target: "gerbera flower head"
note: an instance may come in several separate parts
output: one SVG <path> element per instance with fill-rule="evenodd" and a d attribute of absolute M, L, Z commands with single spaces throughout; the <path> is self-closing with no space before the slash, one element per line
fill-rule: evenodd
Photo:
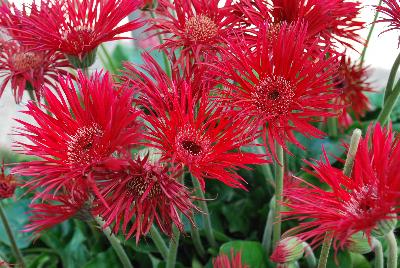
<path fill-rule="evenodd" d="M 384 31 L 383 32 L 383 33 L 388 31 L 395 30 L 399 30 L 400 28 L 400 5 L 399 1 L 395 0 L 383 0 L 381 5 L 380 5 L 376 7 L 377 11 L 384 15 L 385 16 L 376 21 L 378 23 L 382 22 L 385 23 L 389 23 L 388 29 Z M 399 38 L 399 46 L 400 44 L 400 36 Z"/>
<path fill-rule="evenodd" d="M 158 16 L 154 21 L 153 26 L 149 29 L 155 31 L 161 31 L 157 34 L 166 34 L 171 36 L 159 47 L 165 49 L 170 49 L 171 55 L 176 49 L 183 48 L 180 52 L 183 57 L 193 57 L 198 60 L 207 53 L 214 54 L 228 40 L 234 38 L 232 30 L 238 18 L 232 14 L 231 6 L 233 1 L 227 0 L 223 7 L 219 7 L 220 0 L 175 0 L 172 5 L 168 0 L 160 0 L 158 4 L 157 12 Z"/>
<path fill-rule="evenodd" d="M 131 81 L 139 91 L 139 99 L 150 113 L 143 118 L 148 122 L 145 137 L 148 141 L 148 146 L 158 149 L 161 155 L 161 161 L 185 166 L 200 182 L 204 190 L 204 178 L 212 178 L 217 179 L 232 187 L 245 188 L 241 183 L 245 180 L 237 174 L 236 170 L 250 164 L 263 164 L 267 162 L 262 155 L 242 151 L 241 147 L 250 143 L 254 138 L 254 131 L 245 119 L 239 120 L 231 120 L 235 112 L 229 108 L 221 107 L 211 99 L 208 88 L 209 84 L 196 81 L 199 77 L 174 80 L 170 80 L 155 61 L 151 61 L 147 59 L 147 71 L 150 75 L 146 78 L 139 75 L 138 82 Z M 133 65 L 127 65 L 128 72 L 132 73 L 131 77 L 135 77 L 138 73 Z M 152 80 L 157 81 L 152 83 L 141 82 Z M 163 85 L 164 81 L 168 81 L 162 87 L 157 85 Z"/>
<path fill-rule="evenodd" d="M 337 103 L 343 105 L 344 107 L 343 111 L 339 117 L 339 123 L 346 128 L 352 124 L 352 115 L 358 120 L 360 120 L 370 108 L 370 103 L 368 98 L 366 95 L 367 92 L 374 92 L 368 80 L 368 68 L 362 66 L 357 62 L 352 62 L 350 58 L 343 56 L 340 63 L 338 81 L 335 87 L 340 90 L 340 94 L 336 100 Z"/>
<path fill-rule="evenodd" d="M 78 189 L 82 191 L 92 190 L 101 198 L 98 194 L 97 188 L 92 177 L 92 166 L 98 162 L 108 158 L 110 162 L 120 154 L 124 154 L 128 150 L 137 144 L 141 137 L 139 124 L 136 120 L 140 112 L 132 107 L 132 91 L 122 86 L 118 90 L 114 90 L 114 85 L 108 73 L 95 72 L 90 79 L 78 71 L 77 87 L 70 77 L 58 79 L 60 86 L 55 89 L 55 93 L 48 88 L 44 88 L 43 96 L 47 104 L 40 107 L 30 101 L 27 106 L 28 110 L 23 112 L 33 118 L 33 124 L 21 120 L 17 120 L 21 125 L 18 134 L 26 138 L 27 142 L 22 141 L 17 143 L 17 148 L 26 154 L 41 158 L 38 160 L 19 164 L 13 171 L 22 175 L 34 177 L 26 184 L 33 189 L 40 187 L 43 195 L 52 192 L 57 192 L 61 189 L 67 189 L 72 192 Z"/>
<path fill-rule="evenodd" d="M 226 254 L 222 253 L 216 257 L 213 261 L 213 268 L 249 268 L 249 266 L 248 265 L 243 263 L 242 260 L 241 252 L 239 250 L 236 254 L 232 248 L 231 250 L 231 254 L 229 258 Z"/>
<path fill-rule="evenodd" d="M 95 57 L 96 48 L 104 42 L 121 39 L 118 35 L 127 32 L 137 29 L 144 25 L 144 22 L 134 20 L 122 25 L 118 26 L 121 21 L 140 6 L 142 2 L 141 0 L 65 0 L 61 1 L 57 0 L 47 0 L 41 2 L 41 7 L 45 12 L 40 16 L 31 15 L 28 17 L 21 17 L 21 23 L 23 27 L 23 34 L 20 39 L 26 45 L 32 46 L 37 50 L 43 50 L 58 51 L 64 53 L 77 68 L 86 68 L 93 64 Z"/>
<path fill-rule="evenodd" d="M 264 138 L 268 132 L 268 140 L 265 141 L 274 153 L 274 140 L 286 148 L 286 140 L 302 147 L 295 137 L 293 131 L 298 132 L 306 136 L 321 137 L 325 134 L 311 124 L 318 117 L 334 116 L 334 109 L 339 108 L 329 101 L 337 95 L 330 84 L 331 79 L 336 76 L 338 62 L 337 57 L 334 53 L 330 58 L 326 58 L 327 50 L 315 55 L 315 43 L 310 47 L 306 42 L 307 27 L 301 23 L 290 25 L 283 23 L 276 38 L 267 38 L 268 32 L 268 23 L 260 28 L 259 40 L 254 50 L 244 45 L 230 44 L 230 52 L 225 53 L 224 63 L 216 67 L 223 79 L 222 82 L 226 87 L 223 91 L 222 103 L 226 106 L 235 108 L 238 112 L 237 117 L 248 122 L 255 128 L 262 127 Z"/>
<path fill-rule="evenodd" d="M 67 75 L 68 73 L 67 69 L 70 65 L 67 59 L 60 52 L 38 51 L 31 51 L 27 46 L 22 46 L 14 41 L 5 41 L 2 49 L 0 53 L 0 77 L 4 77 L 0 87 L 0 96 L 2 95 L 7 85 L 10 84 L 14 97 L 15 101 L 17 104 L 21 102 L 25 90 L 34 91 L 37 100 L 40 100 L 42 87 L 45 86 L 55 88 L 58 75 Z"/>
<path fill-rule="evenodd" d="M 116 234 L 121 228 L 127 239 L 133 235 L 136 237 L 136 242 L 139 242 L 141 236 L 148 233 L 153 223 L 157 224 L 162 232 L 170 236 L 172 235 L 172 224 L 176 225 L 180 231 L 183 231 L 183 223 L 179 213 L 181 213 L 193 223 L 192 218 L 192 211 L 195 207 L 192 202 L 189 190 L 177 179 L 182 176 L 183 171 L 180 168 L 164 166 L 158 162 L 151 163 L 148 154 L 142 158 L 139 155 L 138 158 L 121 161 L 118 166 L 114 164 L 108 165 L 107 161 L 97 166 L 96 169 L 101 180 L 100 186 L 108 204 L 110 204 L 110 208 L 106 208 L 101 202 L 96 210 L 105 221 L 105 226 L 113 225 L 113 230 Z M 102 176 L 103 172 L 106 176 Z"/>
<path fill-rule="evenodd" d="M 4 161 L 2 165 L 0 168 L 0 201 L 3 199 L 9 198 L 13 196 L 17 185 L 17 183 L 14 176 L 10 174 L 6 175 L 5 172 Z"/>
<path fill-rule="evenodd" d="M 348 47 L 352 47 L 351 41 L 360 42 L 362 41 L 358 33 L 364 26 L 364 22 L 359 20 L 359 14 L 361 9 L 361 5 L 359 1 L 335 0 L 274 0 L 270 2 L 259 0 L 252 1 L 250 0 L 244 0 L 245 6 L 244 18 L 250 21 L 257 26 L 267 21 L 271 24 L 278 25 L 284 22 L 289 24 L 299 21 L 303 21 L 308 25 L 307 32 L 307 38 L 313 39 L 317 38 L 329 45 L 334 40 Z"/>
<path fill-rule="evenodd" d="M 331 166 L 325 152 L 324 161 L 320 160 L 310 165 L 315 171 L 308 171 L 330 187 L 328 191 L 310 184 L 305 187 L 286 189 L 285 194 L 289 200 L 287 205 L 290 209 L 284 213 L 291 219 L 297 219 L 301 221 L 300 225 L 292 230 L 300 232 L 298 236 L 304 239 L 311 239 L 312 245 L 321 242 L 327 232 L 332 235 L 336 249 L 344 246 L 351 236 L 361 231 L 370 237 L 372 232 L 389 222 L 393 223 L 397 220 L 400 179 L 398 170 L 400 158 L 399 138 L 394 138 L 394 134 L 391 129 L 384 129 L 378 123 L 375 127 L 371 127 L 365 138 L 361 140 L 355 159 L 352 176 L 348 177 L 340 170 Z"/>

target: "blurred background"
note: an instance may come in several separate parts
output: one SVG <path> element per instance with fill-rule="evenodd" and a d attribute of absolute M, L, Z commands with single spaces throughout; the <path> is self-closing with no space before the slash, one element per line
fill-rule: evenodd
<path fill-rule="evenodd" d="M 377 91 L 380 91 L 384 86 L 389 75 L 389 71 L 398 53 L 398 48 L 399 32 L 391 31 L 381 35 L 378 34 L 385 30 L 385 24 L 377 24 L 374 31 L 366 56 L 366 64 L 370 66 L 371 75 L 370 76 L 370 80 Z M 22 113 L 18 112 L 23 110 L 28 99 L 27 95 L 19 106 L 15 104 L 10 88 L 6 88 L 4 93 L 0 100 L 0 149 L 10 149 L 14 137 L 10 136 L 11 131 L 16 125 L 14 119 L 23 117 Z M 373 20 L 374 12 L 373 5 L 377 4 L 378 0 L 361 0 L 365 6 L 362 11 L 361 19 L 365 21 L 369 24 Z M 8 0 L 19 5 L 31 2 L 31 0 Z M 125 46 L 123 47 L 129 51 L 123 51 L 127 54 L 134 54 L 137 50 L 131 47 Z M 359 55 L 356 51 L 347 51 L 355 60 L 358 59 Z M 116 43 L 114 42 L 107 45 L 107 48 L 110 52 L 114 50 Z M 370 24 L 368 28 L 362 32 L 362 36 L 366 38 Z M 101 67 L 101 62 L 97 62 L 92 68 L 96 68 Z M 126 41 L 119 41 L 122 42 L 133 42 L 130 40 Z M 360 47 L 358 51 L 362 51 Z"/>

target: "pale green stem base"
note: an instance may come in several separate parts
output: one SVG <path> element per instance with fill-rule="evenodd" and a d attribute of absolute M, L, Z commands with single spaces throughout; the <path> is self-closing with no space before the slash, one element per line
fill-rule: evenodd
<path fill-rule="evenodd" d="M 379 240 L 373 237 L 372 239 L 372 243 L 374 254 L 375 252 L 374 268 L 383 268 L 384 266 L 384 259 L 382 245 Z"/>
<path fill-rule="evenodd" d="M 276 197 L 275 204 L 274 214 L 273 233 L 273 246 L 274 248 L 279 241 L 281 236 L 281 212 L 282 206 L 281 204 L 283 192 L 284 165 L 284 154 L 282 146 L 277 143 L 275 145 L 276 154 L 278 159 L 275 162 L 275 199 Z"/>
<path fill-rule="evenodd" d="M 118 238 L 114 235 L 112 233 L 110 228 L 108 227 L 104 228 L 104 221 L 99 217 L 95 217 L 95 220 L 109 241 L 115 252 L 119 258 L 124 268 L 133 268 L 133 266 L 130 261 Z"/>
<path fill-rule="evenodd" d="M 191 229 L 191 235 L 193 242 L 195 248 L 197 253 L 198 253 L 201 258 L 204 258 L 206 253 L 203 245 L 201 239 L 199 232 L 197 228 L 198 227 L 192 226 Z"/>
<path fill-rule="evenodd" d="M 313 251 L 309 244 L 305 242 L 303 242 L 304 250 L 305 248 L 305 253 L 304 257 L 306 260 L 307 264 L 309 268 L 315 268 L 317 265 L 317 261 Z"/>
<path fill-rule="evenodd" d="M 18 265 L 17 267 L 25 268 L 26 266 L 25 262 L 24 261 L 23 256 L 17 244 L 13 234 L 12 229 L 11 229 L 7 218 L 4 212 L 1 202 L 0 203 L 0 217 L 3 224 L 5 230 L 10 241 L 12 249 L 16 258 Z"/>
<path fill-rule="evenodd" d="M 157 229 L 153 224 L 150 230 L 150 235 L 154 243 L 162 256 L 164 260 L 167 260 L 168 252 L 168 247 L 167 247 L 165 242 L 161 235 Z"/>
<path fill-rule="evenodd" d="M 397 252 L 398 254 L 397 243 L 396 238 L 393 231 L 390 231 L 385 237 L 385 238 L 388 243 L 389 253 L 388 257 L 387 268 L 397 268 L 397 261 L 398 257 Z"/>

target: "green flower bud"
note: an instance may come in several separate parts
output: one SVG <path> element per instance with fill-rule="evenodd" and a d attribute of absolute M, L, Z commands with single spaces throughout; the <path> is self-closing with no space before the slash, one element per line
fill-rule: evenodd
<path fill-rule="evenodd" d="M 376 227 L 372 230 L 371 234 L 376 237 L 379 237 L 384 236 L 394 230 L 396 226 L 397 222 L 397 214 L 393 214 L 395 213 L 388 215 L 387 219 L 382 220 L 377 223 Z"/>
<path fill-rule="evenodd" d="M 303 241 L 297 237 L 291 236 L 290 236 L 279 241 L 274 251 L 271 256 L 271 260 L 277 263 L 289 263 L 294 262 L 298 260 L 303 257 L 304 253 L 304 248 Z"/>
<path fill-rule="evenodd" d="M 357 232 L 357 233 L 353 235 L 348 239 L 347 244 L 347 248 L 352 252 L 362 254 L 366 254 L 371 252 L 372 250 L 367 237 L 364 232 Z"/>

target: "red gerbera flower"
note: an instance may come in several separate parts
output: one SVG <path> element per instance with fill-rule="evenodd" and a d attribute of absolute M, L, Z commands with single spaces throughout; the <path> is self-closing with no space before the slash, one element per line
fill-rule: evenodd
<path fill-rule="evenodd" d="M 249 266 L 248 265 L 243 263 L 242 260 L 241 252 L 239 251 L 235 254 L 233 248 L 231 251 L 230 259 L 226 254 L 222 253 L 216 257 L 213 261 L 213 268 L 249 268 Z"/>
<path fill-rule="evenodd" d="M 113 232 L 118 233 L 120 227 L 128 240 L 133 233 L 136 237 L 136 242 L 139 242 L 141 236 L 147 234 L 154 222 L 158 225 L 161 231 L 168 235 L 172 235 L 172 224 L 176 225 L 180 231 L 183 231 L 183 223 L 179 214 L 180 212 L 191 221 L 193 205 L 187 188 L 176 179 L 181 176 L 183 171 L 175 168 L 171 169 L 163 166 L 158 163 L 151 163 L 146 155 L 142 160 L 140 156 L 133 160 L 121 161 L 117 167 L 114 162 L 109 166 L 105 163 L 96 169 L 102 182 L 100 182 L 102 193 L 111 207 L 107 208 L 102 204 L 95 210 L 105 219 L 105 226 L 113 225 Z"/>
<path fill-rule="evenodd" d="M 147 132 L 144 137 L 149 141 L 149 146 L 159 149 L 162 156 L 160 160 L 186 166 L 189 170 L 201 183 L 204 190 L 204 177 L 217 179 L 230 186 L 244 188 L 240 183 L 244 179 L 238 175 L 235 170 L 239 168 L 243 168 L 248 164 L 264 164 L 263 156 L 241 151 L 241 147 L 250 143 L 254 137 L 248 134 L 253 131 L 246 120 L 231 120 L 235 112 L 228 108 L 219 107 L 216 103 L 210 100 L 208 83 L 199 83 L 199 77 L 170 80 L 154 60 L 145 57 L 146 64 L 145 69 L 150 74 L 149 79 L 132 65 L 126 65 L 131 77 L 139 77 L 133 81 L 134 86 L 140 90 L 140 99 L 150 114 L 144 117 L 148 123 Z M 146 83 L 152 79 L 157 82 Z"/>
<path fill-rule="evenodd" d="M 318 117 L 326 117 L 335 115 L 331 109 L 337 107 L 330 102 L 336 96 L 330 84 L 331 79 L 336 75 L 337 67 L 337 57 L 333 54 L 328 60 L 325 55 L 329 51 L 323 51 L 315 55 L 316 43 L 309 47 L 306 43 L 307 28 L 303 24 L 288 25 L 284 23 L 281 27 L 278 35 L 275 39 L 267 38 L 268 32 L 268 26 L 262 26 L 259 35 L 259 41 L 254 51 L 248 47 L 231 44 L 230 48 L 232 52 L 226 53 L 224 63 L 217 67 L 226 87 L 223 91 L 225 96 L 224 104 L 229 107 L 233 107 L 238 110 L 237 118 L 250 123 L 256 128 L 262 127 L 264 140 L 267 135 L 270 149 L 274 151 L 274 140 L 286 148 L 286 140 L 302 147 L 292 132 L 296 131 L 306 136 L 321 137 L 325 134 L 311 124 Z"/>
<path fill-rule="evenodd" d="M 28 47 L 22 46 L 17 43 L 12 41 L 7 42 L 5 42 L 0 53 L 0 75 L 3 79 L 0 88 L 0 98 L 3 93 L 7 85 L 10 83 L 16 103 L 20 103 L 22 99 L 24 91 L 27 90 L 34 91 L 37 99 L 40 100 L 41 90 L 43 86 L 55 88 L 55 82 L 59 74 L 64 75 L 68 74 L 67 68 L 70 67 L 68 60 L 64 56 L 64 55 L 58 52 L 55 53 L 47 51 L 32 51 Z"/>
<path fill-rule="evenodd" d="M 17 185 L 17 183 L 13 175 L 6 175 L 5 173 L 4 162 L 0 169 L 0 201 L 3 199 L 9 198 L 13 196 Z"/>
<path fill-rule="evenodd" d="M 132 108 L 132 91 L 122 86 L 120 90 L 114 90 L 113 84 L 107 72 L 103 77 L 97 72 L 90 78 L 85 77 L 82 73 L 78 71 L 77 91 L 71 78 L 59 78 L 60 87 L 57 86 L 55 95 L 49 88 L 45 88 L 43 94 L 47 105 L 40 107 L 31 102 L 27 104 L 28 109 L 25 113 L 31 116 L 35 122 L 35 125 L 18 119 L 22 126 L 18 133 L 30 141 L 17 143 L 25 154 L 41 158 L 41 160 L 32 161 L 19 164 L 13 171 L 25 176 L 32 176 L 33 179 L 26 184 L 32 188 L 41 187 L 42 194 L 37 197 L 44 195 L 52 191 L 57 192 L 62 188 L 72 192 L 80 188 L 84 192 L 88 186 L 96 192 L 97 188 L 92 177 L 91 166 L 105 159 L 116 157 L 119 153 L 123 153 L 138 142 L 140 138 L 140 129 L 136 120 L 140 112 Z"/>
<path fill-rule="evenodd" d="M 360 66 L 359 62 L 352 62 L 350 58 L 343 56 L 341 62 L 339 69 L 339 76 L 338 78 L 340 82 L 335 87 L 340 90 L 341 93 L 336 102 L 344 106 L 343 112 L 339 117 L 339 123 L 346 128 L 352 124 L 352 114 L 358 121 L 370 108 L 370 103 L 368 98 L 365 94 L 368 92 L 373 92 L 369 82 L 367 82 L 368 78 L 368 72 L 367 67 Z"/>
<path fill-rule="evenodd" d="M 82 68 L 90 66 L 94 62 L 95 53 L 94 51 L 101 43 L 113 40 L 122 39 L 116 35 L 137 29 L 145 24 L 137 20 L 131 21 L 123 25 L 117 26 L 121 21 L 140 6 L 142 0 L 110 0 L 106 1 L 102 0 L 47 0 L 42 2 L 41 7 L 45 12 L 40 16 L 31 15 L 28 17 L 21 17 L 21 21 L 23 28 L 23 34 L 20 39 L 25 44 L 34 47 L 39 50 L 59 51 L 65 54 L 70 58 L 72 63 L 78 59 L 77 67 Z"/>
<path fill-rule="evenodd" d="M 298 21 L 303 21 L 308 25 L 307 32 L 307 36 L 312 39 L 316 38 L 320 38 L 329 44 L 332 40 L 336 40 L 346 46 L 351 47 L 350 41 L 362 42 L 362 40 L 357 32 L 364 27 L 364 22 L 358 20 L 359 13 L 362 5 L 358 2 L 342 0 L 272 0 L 272 4 L 262 0 L 241 0 L 245 3 L 241 9 L 245 16 L 253 23 L 257 26 L 267 21 L 273 24 L 279 25 L 284 22 L 289 23 L 294 23 Z"/>
<path fill-rule="evenodd" d="M 168 37 L 160 47 L 164 49 L 171 49 L 172 56 L 177 49 L 182 49 L 180 52 L 183 57 L 192 55 L 199 61 L 200 55 L 204 55 L 208 53 L 214 54 L 228 40 L 234 38 L 232 31 L 233 27 L 238 20 L 232 13 L 232 0 L 226 1 L 223 7 L 219 7 L 220 0 L 175 0 L 172 5 L 168 0 L 162 0 L 158 2 L 157 13 L 159 17 L 154 20 L 154 24 L 149 30 L 162 30 L 157 34 L 166 34 Z"/>
<path fill-rule="evenodd" d="M 24 232 L 30 232 L 32 231 L 39 232 L 59 224 L 73 217 L 76 217 L 83 220 L 92 220 L 93 217 L 90 211 L 90 207 L 84 204 L 88 204 L 88 195 L 80 190 L 75 190 L 77 191 L 57 195 L 51 194 L 41 195 L 39 199 L 44 200 L 40 203 L 34 203 L 30 205 L 31 211 L 30 223 L 25 227 Z M 37 201 L 37 197 L 33 199 Z"/>
<path fill-rule="evenodd" d="M 382 128 L 378 123 L 373 129 L 371 128 L 365 138 L 361 140 L 354 164 L 352 177 L 345 176 L 341 170 L 331 166 L 325 152 L 324 157 L 325 161 L 318 161 L 310 165 L 315 171 L 308 171 L 324 183 L 329 185 L 330 189 L 326 190 L 310 184 L 306 187 L 286 188 L 285 195 L 290 199 L 286 205 L 291 209 L 284 213 L 291 219 L 297 219 L 301 221 L 300 225 L 293 230 L 301 232 L 299 236 L 305 239 L 312 239 L 312 244 L 320 242 L 328 231 L 336 241 L 335 245 L 343 247 L 350 236 L 360 231 L 364 231 L 369 238 L 371 231 L 382 221 L 397 217 L 400 180 L 398 169 L 400 165 L 400 153 L 399 138 L 394 138 L 392 131 Z M 372 148 L 368 147 L 369 142 Z"/>
<path fill-rule="evenodd" d="M 389 23 L 389 27 L 388 29 L 383 32 L 385 32 L 398 29 L 399 31 L 400 27 L 400 2 L 397 0 L 382 0 L 383 4 L 376 7 L 377 11 L 387 16 L 386 18 L 384 17 L 377 21 L 378 22 L 382 22 Z M 400 36 L 399 38 L 399 45 L 400 43 Z"/>

